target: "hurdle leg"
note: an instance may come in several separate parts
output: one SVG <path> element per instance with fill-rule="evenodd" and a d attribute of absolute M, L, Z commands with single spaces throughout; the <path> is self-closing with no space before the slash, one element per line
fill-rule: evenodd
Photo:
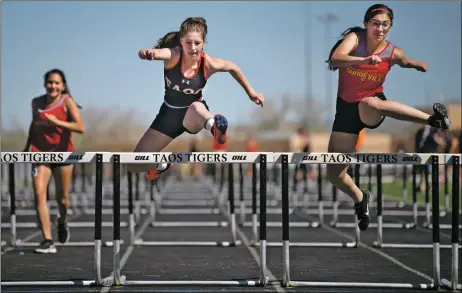
<path fill-rule="evenodd" d="M 290 281 L 290 254 L 289 231 L 289 200 L 288 202 L 289 195 L 288 178 L 289 180 L 288 159 L 288 155 L 282 155 L 281 177 L 282 197 L 282 214 L 283 236 L 282 234 L 283 242 L 283 277 L 282 284 L 285 288 L 289 285 Z"/>
<path fill-rule="evenodd" d="M 11 224 L 10 228 L 11 236 L 11 243 L 14 247 L 15 246 L 17 242 L 16 215 L 16 199 L 15 178 L 15 167 L 13 163 L 8 164 L 8 173 L 10 200 L 10 218 Z"/>
<path fill-rule="evenodd" d="M 266 176 L 267 164 L 267 160 L 266 155 L 260 155 L 260 216 L 260 282 L 264 287 L 267 283 L 266 270 L 267 270 L 266 251 L 266 237 L 267 239 L 266 230 L 266 216 L 267 218 L 266 207 L 267 196 L 266 183 L 267 179 Z"/>
<path fill-rule="evenodd" d="M 258 241 L 257 228 L 257 172 L 256 163 L 253 163 L 252 166 L 252 225 L 253 243 L 251 244 L 255 245 Z"/>

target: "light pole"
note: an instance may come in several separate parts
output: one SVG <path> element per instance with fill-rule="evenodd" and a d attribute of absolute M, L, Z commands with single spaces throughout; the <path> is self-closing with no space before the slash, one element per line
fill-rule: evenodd
<path fill-rule="evenodd" d="M 326 126 L 330 125 L 332 122 L 334 110 L 335 103 L 331 103 L 336 100 L 332 92 L 332 72 L 326 69 L 325 92 L 326 96 L 325 97 L 325 103 L 327 111 Z M 318 16 L 317 19 L 324 24 L 324 32 L 325 52 L 326 56 L 328 56 L 331 44 L 330 45 L 331 33 L 331 24 L 340 20 L 340 16 L 330 12 L 326 13 Z"/>

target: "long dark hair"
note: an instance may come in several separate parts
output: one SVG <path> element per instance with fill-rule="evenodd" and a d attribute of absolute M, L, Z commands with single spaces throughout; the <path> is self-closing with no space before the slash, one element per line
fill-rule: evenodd
<path fill-rule="evenodd" d="M 383 4 L 375 4 L 368 8 L 364 16 L 364 23 L 366 23 L 372 18 L 377 15 L 382 14 L 388 14 L 393 25 L 393 13 L 392 9 L 387 6 Z M 327 61 L 329 70 L 336 71 L 338 68 L 331 65 L 330 62 L 332 56 L 334 52 L 337 48 L 342 42 L 349 33 L 360 33 L 366 31 L 366 29 L 358 26 L 352 27 L 346 30 L 340 35 L 339 39 L 333 47 L 330 52 L 329 57 Z"/>
<path fill-rule="evenodd" d="M 68 94 L 76 103 L 79 109 L 83 109 L 82 108 L 75 100 L 72 96 L 70 92 L 70 89 L 65 75 L 63 71 L 55 68 L 48 71 L 44 74 L 44 81 L 45 85 L 46 83 L 49 78 L 51 74 L 56 74 L 60 75 L 61 78 L 64 86 L 64 89 L 61 94 Z"/>
<path fill-rule="evenodd" d="M 153 48 L 155 49 L 168 48 L 173 48 L 181 45 L 180 42 L 180 38 L 185 34 L 192 31 L 197 31 L 201 33 L 205 43 L 207 32 L 207 27 L 206 20 L 201 17 L 190 17 L 183 21 L 180 27 L 180 31 L 173 31 L 168 33 L 163 37 L 158 40 L 156 44 Z"/>

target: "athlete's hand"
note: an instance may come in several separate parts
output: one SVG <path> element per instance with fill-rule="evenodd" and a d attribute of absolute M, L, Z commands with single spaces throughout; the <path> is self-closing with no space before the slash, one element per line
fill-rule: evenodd
<path fill-rule="evenodd" d="M 424 62 L 419 62 L 416 67 L 416 71 L 417 70 L 421 72 L 426 72 L 427 70 L 427 64 Z"/>
<path fill-rule="evenodd" d="M 366 60 L 368 61 L 367 64 L 374 65 L 376 65 L 382 62 L 382 60 L 379 56 L 375 55 L 368 56 Z"/>
<path fill-rule="evenodd" d="M 263 107 L 264 101 L 264 96 L 261 94 L 257 93 L 253 91 L 249 93 L 249 97 L 253 102 L 262 107 Z"/>
<path fill-rule="evenodd" d="M 152 50 L 147 49 L 143 49 L 139 51 L 139 55 L 140 59 L 145 60 L 153 60 L 154 54 Z"/>
<path fill-rule="evenodd" d="M 54 115 L 45 113 L 44 115 L 48 120 L 51 123 L 55 125 L 59 123 L 59 119 L 55 118 L 57 117 L 55 116 Z"/>

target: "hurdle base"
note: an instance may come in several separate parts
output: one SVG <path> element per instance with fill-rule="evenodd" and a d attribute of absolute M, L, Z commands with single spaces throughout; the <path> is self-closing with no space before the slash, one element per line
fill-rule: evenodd
<path fill-rule="evenodd" d="M 72 242 L 62 243 L 56 242 L 53 244 L 57 247 L 94 247 L 96 242 L 92 241 L 84 241 L 82 242 Z M 37 247 L 41 244 L 38 242 L 22 242 L 21 240 L 17 240 L 17 241 L 14 246 L 15 247 Z M 103 247 L 113 247 L 113 241 L 105 241 L 101 243 Z M 119 241 L 121 245 L 125 242 L 122 240 Z"/>
<path fill-rule="evenodd" d="M 289 246 L 292 247 L 317 247 L 321 248 L 325 247 L 348 248 L 357 248 L 357 243 L 353 242 L 343 242 L 345 243 L 339 242 L 289 242 Z M 283 242 L 266 242 L 266 246 L 269 247 L 281 247 L 283 246 Z M 254 246 L 260 246 L 259 242 L 255 243 L 254 242 Z"/>
<path fill-rule="evenodd" d="M 445 288 L 449 290 L 454 290 L 454 287 L 453 289 L 452 286 L 452 282 L 449 280 L 443 278 L 441 281 L 441 285 Z M 456 290 L 462 290 L 462 284 L 457 284 L 456 288 L 455 289 Z"/>
<path fill-rule="evenodd" d="M 95 286 L 97 285 L 95 281 L 96 280 L 70 280 L 68 281 L 6 281 L 2 281 L 0 284 L 3 287 L 26 287 L 30 286 L 32 287 L 43 286 L 47 287 L 54 286 L 60 287 L 67 286 L 83 286 L 81 287 Z"/>
<path fill-rule="evenodd" d="M 153 285 L 164 286 L 228 286 L 249 287 L 257 287 L 263 286 L 259 280 L 246 280 L 212 281 L 197 281 L 175 280 L 156 281 L 154 280 L 134 280 L 130 281 L 123 281 L 121 285 L 124 286 L 149 286 Z"/>
<path fill-rule="evenodd" d="M 401 229 L 411 229 L 414 227 L 413 226 L 407 223 L 383 223 L 381 228 Z M 331 226 L 337 228 L 355 228 L 357 224 L 353 223 L 341 222 L 337 222 L 335 223 L 331 223 Z M 368 228 L 377 228 L 379 224 L 375 223 L 370 223 Z"/>
<path fill-rule="evenodd" d="M 316 282 L 294 281 L 289 281 L 286 286 L 291 287 L 346 287 L 353 288 L 351 287 L 362 288 L 382 288 L 389 289 L 387 288 L 414 289 L 427 289 L 429 290 L 437 288 L 434 284 L 422 284 L 400 283 L 370 283 L 348 282 Z"/>
<path fill-rule="evenodd" d="M 95 224 L 94 222 L 81 222 L 75 221 L 77 222 L 68 222 L 67 225 L 70 228 L 92 228 L 96 225 Z M 38 223 L 34 222 L 24 222 L 22 223 L 16 223 L 16 228 L 37 228 L 39 227 Z M 113 222 L 102 222 L 102 227 L 113 227 Z M 11 228 L 11 223 L 2 223 L 0 228 Z M 128 223 L 126 222 L 120 222 L 120 227 L 128 227 Z M 55 227 L 55 224 L 51 226 Z"/>
<path fill-rule="evenodd" d="M 433 249 L 433 244 L 409 244 L 389 243 L 379 243 L 375 240 L 372 244 L 374 248 L 399 248 L 397 249 L 404 248 L 423 249 Z M 444 245 L 440 244 L 438 248 L 445 249 L 452 249 L 452 245 Z M 461 249 L 462 245 L 459 245 L 459 249 L 460 247 Z"/>
<path fill-rule="evenodd" d="M 145 241 L 142 239 L 136 239 L 133 244 L 137 246 L 200 246 L 205 247 L 203 246 L 214 247 L 235 247 L 242 244 L 243 243 L 239 240 L 235 241 L 236 242 L 220 241 Z"/>
<path fill-rule="evenodd" d="M 450 224 L 440 224 L 439 227 L 441 230 L 448 230 L 452 229 L 452 225 Z M 432 224 L 425 223 L 421 226 L 427 229 L 433 229 L 433 224 Z M 459 229 L 462 229 L 462 225 L 459 225 Z"/>
<path fill-rule="evenodd" d="M 321 226 L 319 222 L 290 222 L 289 224 L 289 228 L 320 228 Z M 268 227 L 282 227 L 282 222 L 267 222 L 266 225 Z M 247 221 L 242 224 L 243 227 L 252 227 L 254 223 Z M 260 224 L 261 223 L 257 222 L 257 226 L 260 226 Z"/>
<path fill-rule="evenodd" d="M 207 222 L 203 221 L 183 222 L 176 221 L 172 222 L 162 221 L 155 222 L 155 221 L 151 223 L 151 226 L 156 227 L 228 227 L 228 222 L 224 221 L 219 221 Z"/>

